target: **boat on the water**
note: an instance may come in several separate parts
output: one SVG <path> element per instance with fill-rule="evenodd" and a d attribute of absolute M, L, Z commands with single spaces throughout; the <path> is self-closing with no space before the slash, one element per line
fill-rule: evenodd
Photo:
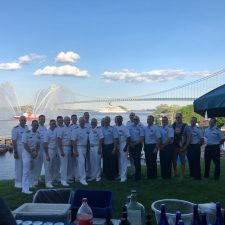
<path fill-rule="evenodd" d="M 23 113 L 22 115 L 25 116 L 28 121 L 37 120 L 39 115 L 37 115 L 30 113 Z M 20 120 L 19 119 L 21 115 L 15 115 L 14 117 L 16 120 Z"/>
<path fill-rule="evenodd" d="M 0 156 L 5 154 L 5 153 L 9 151 L 11 153 L 13 149 L 12 148 L 12 147 L 7 145 L 1 144 L 0 145 Z"/>
<path fill-rule="evenodd" d="M 103 107 L 99 109 L 99 112 L 104 113 L 124 113 L 128 112 L 128 109 L 122 106 L 113 106 L 109 104 L 109 106 Z"/>

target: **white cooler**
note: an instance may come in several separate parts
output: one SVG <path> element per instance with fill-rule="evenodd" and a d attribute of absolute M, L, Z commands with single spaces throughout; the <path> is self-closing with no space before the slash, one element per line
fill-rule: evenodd
<path fill-rule="evenodd" d="M 38 203 L 25 203 L 13 211 L 13 214 L 17 220 L 23 220 L 40 221 L 47 222 L 45 221 L 58 222 L 70 222 L 71 218 L 71 210 L 70 212 L 71 205 L 69 204 L 58 204 Z"/>

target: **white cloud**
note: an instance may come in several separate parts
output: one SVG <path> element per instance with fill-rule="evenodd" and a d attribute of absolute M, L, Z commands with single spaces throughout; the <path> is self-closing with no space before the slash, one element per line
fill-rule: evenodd
<path fill-rule="evenodd" d="M 0 63 L 0 70 L 5 70 L 14 71 L 20 69 L 21 67 L 19 63 L 11 62 L 13 63 Z"/>
<path fill-rule="evenodd" d="M 29 55 L 25 55 L 18 58 L 18 59 L 21 65 L 22 64 L 26 64 L 30 62 L 32 60 L 30 56 Z"/>
<path fill-rule="evenodd" d="M 45 75 L 50 76 L 50 75 L 55 76 L 70 76 L 84 78 L 89 76 L 88 71 L 84 70 L 80 70 L 80 69 L 74 66 L 68 65 L 64 65 L 66 66 L 55 67 L 57 66 L 47 66 L 42 69 L 39 69 L 36 71 L 34 73 L 35 76 L 41 76 Z"/>
<path fill-rule="evenodd" d="M 29 54 L 19 57 L 18 59 L 20 64 L 27 64 L 34 60 L 42 60 L 46 57 L 45 56 L 36 54 L 34 53 L 30 54 Z"/>
<path fill-rule="evenodd" d="M 66 52 L 60 52 L 57 56 L 55 60 L 58 63 L 73 63 L 79 59 L 80 59 L 80 57 L 77 53 L 70 51 Z"/>
<path fill-rule="evenodd" d="M 193 77 L 193 76 L 197 77 L 201 77 L 209 75 L 209 71 L 199 71 L 195 72 L 195 71 L 175 70 L 154 70 L 142 72 L 135 72 L 128 70 L 121 70 L 123 71 L 115 72 L 105 71 L 102 76 L 106 83 L 111 83 L 117 81 L 124 81 L 130 83 L 147 83 L 164 82 L 172 80 L 182 79 L 188 77 Z"/>

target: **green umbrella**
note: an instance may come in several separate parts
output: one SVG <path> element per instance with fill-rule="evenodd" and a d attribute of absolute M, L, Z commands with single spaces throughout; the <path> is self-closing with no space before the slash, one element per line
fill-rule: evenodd
<path fill-rule="evenodd" d="M 209 118 L 216 117 L 225 117 L 225 85 L 223 85 L 205 94 L 194 101 L 194 111 L 199 114 L 203 116 L 205 116 L 206 111 Z"/>

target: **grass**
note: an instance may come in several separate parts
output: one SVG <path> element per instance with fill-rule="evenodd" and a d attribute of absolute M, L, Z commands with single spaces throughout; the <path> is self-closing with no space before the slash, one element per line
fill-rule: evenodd
<path fill-rule="evenodd" d="M 78 183 L 75 183 L 69 186 L 74 189 L 101 189 L 112 190 L 113 195 L 113 199 L 116 217 L 120 217 L 120 213 L 122 205 L 126 202 L 126 197 L 130 192 L 133 189 L 137 190 L 137 195 L 138 201 L 144 205 L 147 212 L 151 212 L 150 207 L 153 202 L 160 199 L 169 198 L 181 199 L 189 201 L 195 203 L 199 203 L 214 202 L 219 201 L 224 208 L 225 206 L 225 196 L 224 192 L 225 180 L 225 159 L 221 159 L 221 176 L 220 180 L 215 181 L 211 179 L 204 179 L 204 178 L 200 181 L 193 180 L 187 176 L 188 177 L 181 180 L 178 178 L 173 178 L 170 180 L 164 180 L 159 177 L 157 180 L 150 180 L 146 179 L 146 171 L 145 167 L 142 167 L 142 171 L 143 179 L 139 182 L 135 182 L 133 179 L 129 178 L 127 182 L 121 183 L 118 181 L 109 181 L 103 180 L 100 182 L 89 182 L 89 185 L 84 187 Z M 32 196 L 21 193 L 21 190 L 14 188 L 14 180 L 4 180 L 0 182 L 0 196 L 4 198 L 10 209 L 14 209 L 24 203 L 28 202 L 32 202 Z M 41 182 L 37 188 L 32 191 L 36 191 L 38 188 L 44 188 L 44 182 Z M 213 172 L 215 166 L 211 165 L 211 171 Z M 204 167 L 202 164 L 202 171 Z M 188 170 L 186 174 L 188 175 Z M 57 187 L 61 187 L 60 185 Z"/>

